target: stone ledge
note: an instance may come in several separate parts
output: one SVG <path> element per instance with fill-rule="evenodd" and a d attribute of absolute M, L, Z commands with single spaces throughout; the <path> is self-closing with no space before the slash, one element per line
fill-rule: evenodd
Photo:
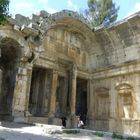
<path fill-rule="evenodd" d="M 139 63 L 137 62 L 135 63 L 130 63 L 129 65 L 127 64 L 120 65 L 116 66 L 115 65 L 111 67 L 105 68 L 101 70 L 97 71 L 93 71 L 92 77 L 94 78 L 92 79 L 99 79 L 113 77 L 115 76 L 128 74 L 133 73 L 133 74 L 135 73 L 139 73 L 140 71 L 140 61 Z"/>

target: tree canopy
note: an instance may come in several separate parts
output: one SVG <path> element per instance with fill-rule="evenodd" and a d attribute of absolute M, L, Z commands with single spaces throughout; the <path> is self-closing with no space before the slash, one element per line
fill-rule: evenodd
<path fill-rule="evenodd" d="M 11 1 L 7 0 L 0 0 L 0 24 L 3 24 L 6 20 L 6 18 L 9 14 L 9 2 Z"/>
<path fill-rule="evenodd" d="M 90 20 L 94 28 L 95 27 L 96 27 L 100 25 L 106 25 L 114 22 L 115 21 L 116 21 L 118 14 L 117 14 L 119 9 L 120 8 L 115 6 L 115 3 L 112 2 L 112 0 L 88 0 L 88 8 L 85 12 L 84 15 L 85 13 L 86 19 L 87 17 L 89 21 Z"/>

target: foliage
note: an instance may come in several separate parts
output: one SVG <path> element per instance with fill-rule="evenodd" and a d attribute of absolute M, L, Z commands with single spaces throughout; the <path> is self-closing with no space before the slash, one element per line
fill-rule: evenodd
<path fill-rule="evenodd" d="M 0 0 L 0 24 L 4 24 L 5 20 L 6 22 L 6 17 L 9 16 L 9 0 Z"/>
<path fill-rule="evenodd" d="M 73 130 L 65 129 L 64 128 L 63 133 L 70 134 L 75 134 L 80 133 L 80 130 Z"/>
<path fill-rule="evenodd" d="M 32 52 L 32 54 L 30 58 L 28 58 L 28 62 L 30 63 L 34 60 L 35 56 L 34 52 Z"/>
<path fill-rule="evenodd" d="M 119 139 L 123 139 L 125 138 L 121 135 L 117 133 L 113 132 L 112 137 L 112 138 Z"/>
<path fill-rule="evenodd" d="M 107 25 L 114 22 L 115 21 L 116 21 L 118 15 L 117 13 L 119 9 L 119 7 L 116 8 L 115 3 L 112 2 L 112 0 L 88 0 L 88 8 L 84 13 L 84 17 L 90 21 L 94 28 L 95 27 L 96 27 L 100 25 Z"/>
<path fill-rule="evenodd" d="M 128 137 L 127 140 L 134 140 L 136 139 L 132 137 Z"/>
<path fill-rule="evenodd" d="M 93 134 L 99 137 L 103 137 L 104 135 L 104 133 L 103 132 L 99 132 L 97 131 Z"/>

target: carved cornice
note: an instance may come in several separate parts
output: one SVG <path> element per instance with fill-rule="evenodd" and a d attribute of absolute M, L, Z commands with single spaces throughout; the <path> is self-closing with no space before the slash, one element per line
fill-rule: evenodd
<path fill-rule="evenodd" d="M 120 65 L 115 65 L 111 67 L 105 68 L 101 70 L 92 72 L 92 78 L 95 79 L 102 79 L 106 78 L 113 77 L 121 75 L 124 75 L 132 73 L 139 73 L 140 71 L 140 62 L 136 61 L 133 61 L 129 63 L 125 63 Z"/>
<path fill-rule="evenodd" d="M 118 85 L 117 85 L 115 89 L 117 90 L 119 94 L 123 96 L 127 96 L 131 95 L 133 88 L 130 84 L 126 83 L 122 83 Z"/>

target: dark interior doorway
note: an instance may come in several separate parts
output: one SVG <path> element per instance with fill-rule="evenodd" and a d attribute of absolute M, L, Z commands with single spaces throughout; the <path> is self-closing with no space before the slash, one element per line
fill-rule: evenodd
<path fill-rule="evenodd" d="M 29 100 L 29 112 L 34 116 L 43 116 L 47 115 L 49 111 L 48 109 L 50 92 L 51 88 L 51 79 L 52 73 L 51 75 L 50 70 L 47 70 L 43 68 L 38 68 L 37 67 L 33 68 L 31 83 L 30 95 Z"/>
<path fill-rule="evenodd" d="M 16 79 L 16 75 L 18 70 L 18 63 L 21 56 L 21 48 L 17 41 L 10 38 L 4 38 L 1 42 L 0 44 L 1 48 L 0 68 L 2 71 L 1 85 L 0 92 L 0 115 L 8 115 L 8 116 L 12 114 L 12 106 L 14 91 Z"/>
<path fill-rule="evenodd" d="M 76 115 L 83 115 L 81 116 L 86 115 L 87 115 L 87 80 L 83 79 L 77 78 L 77 90 L 76 94 L 77 92 L 76 97 Z"/>

